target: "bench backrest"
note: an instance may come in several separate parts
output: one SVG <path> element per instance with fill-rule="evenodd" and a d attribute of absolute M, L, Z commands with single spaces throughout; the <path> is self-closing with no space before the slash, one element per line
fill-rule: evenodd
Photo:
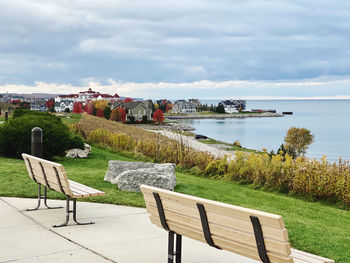
<path fill-rule="evenodd" d="M 68 180 L 67 176 L 62 165 L 57 163 L 53 162 L 27 154 L 22 153 L 22 156 L 25 162 L 28 172 L 29 176 L 36 182 L 40 184 L 67 195 L 71 196 L 72 194 Z"/>
<path fill-rule="evenodd" d="M 163 228 L 164 226 L 161 221 L 155 195 L 158 195 L 162 205 L 167 225 L 169 230 L 181 235 L 189 237 L 203 242 L 208 243 L 208 233 L 206 239 L 204 232 L 209 232 L 204 230 L 203 223 L 203 209 L 205 212 L 208 224 L 211 240 L 216 247 L 236 253 L 256 260 L 261 261 L 258 250 L 251 217 L 258 218 L 263 235 L 267 255 L 269 259 L 270 263 L 292 263 L 291 251 L 291 247 L 288 241 L 288 234 L 281 216 L 241 207 L 178 193 L 149 186 L 143 185 L 140 187 L 144 197 L 148 213 L 149 213 L 151 222 Z M 199 211 L 202 206 L 202 219 Z"/>

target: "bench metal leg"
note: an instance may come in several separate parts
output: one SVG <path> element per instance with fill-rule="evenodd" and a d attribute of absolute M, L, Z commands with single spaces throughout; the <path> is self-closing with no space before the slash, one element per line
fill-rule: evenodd
<path fill-rule="evenodd" d="M 63 208 L 62 206 L 54 207 L 49 207 L 47 204 L 47 188 L 48 187 L 44 186 L 44 195 L 41 195 L 41 184 L 38 184 L 38 202 L 36 207 L 32 209 L 26 209 L 26 211 L 31 211 L 38 210 L 41 204 L 41 199 L 44 199 L 44 205 L 49 209 L 54 209 Z"/>
<path fill-rule="evenodd" d="M 76 224 L 81 225 L 94 224 L 94 222 L 81 223 L 77 221 L 76 216 L 76 200 L 74 197 L 73 202 L 73 210 L 70 210 L 70 198 L 68 195 L 66 198 L 66 218 L 65 222 L 59 225 L 53 225 L 55 228 L 67 226 L 67 225 L 69 221 L 70 213 L 73 213 L 73 219 Z"/>
<path fill-rule="evenodd" d="M 168 235 L 168 263 L 174 263 L 174 256 L 175 258 L 175 262 L 177 263 L 181 263 L 182 245 L 182 236 L 178 234 L 176 234 L 176 250 L 174 253 L 174 237 L 175 233 L 170 231 Z"/>

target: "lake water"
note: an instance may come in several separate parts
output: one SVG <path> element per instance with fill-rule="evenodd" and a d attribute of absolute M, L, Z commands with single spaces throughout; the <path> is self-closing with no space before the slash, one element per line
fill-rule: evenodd
<path fill-rule="evenodd" d="M 180 121 L 195 128 L 197 134 L 202 134 L 215 139 L 231 143 L 239 139 L 242 146 L 254 149 L 260 149 L 265 148 L 276 151 L 283 142 L 288 129 L 293 126 L 301 128 L 302 127 L 309 129 L 315 136 L 315 141 L 308 150 L 306 156 L 319 159 L 325 154 L 330 161 L 338 160 L 341 157 L 346 160 L 350 160 L 350 100 L 247 100 L 247 109 L 276 109 L 278 113 L 285 111 L 292 111 L 294 115 L 287 115 L 283 117 L 232 119 L 211 119 L 189 120 L 182 120 Z M 218 101 L 202 100 L 201 103 L 216 104 L 217 106 Z"/>

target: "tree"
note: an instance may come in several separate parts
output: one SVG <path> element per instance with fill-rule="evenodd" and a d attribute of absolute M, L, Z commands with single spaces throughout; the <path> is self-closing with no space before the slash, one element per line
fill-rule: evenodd
<path fill-rule="evenodd" d="M 82 107 L 82 103 L 80 102 L 74 102 L 73 107 L 73 113 L 82 113 L 83 111 Z"/>
<path fill-rule="evenodd" d="M 70 109 L 69 108 L 65 108 L 64 112 L 66 113 L 70 113 Z"/>
<path fill-rule="evenodd" d="M 95 107 L 96 109 L 100 109 L 104 110 L 108 105 L 108 100 L 97 100 L 95 103 Z"/>
<path fill-rule="evenodd" d="M 99 108 L 99 109 L 96 110 L 96 115 L 94 116 L 100 117 L 104 117 L 104 110 Z"/>
<path fill-rule="evenodd" d="M 54 102 L 55 104 L 54 100 L 50 100 L 46 101 L 46 106 L 49 111 L 51 108 L 54 108 Z"/>
<path fill-rule="evenodd" d="M 285 147 L 290 151 L 295 151 L 295 152 L 297 156 L 304 155 L 305 155 L 306 151 L 310 145 L 314 142 L 314 135 L 310 133 L 309 129 L 304 128 L 300 128 L 292 127 L 287 131 L 287 134 L 285 138 L 284 137 Z"/>
<path fill-rule="evenodd" d="M 118 108 L 118 109 L 120 113 L 120 121 L 124 123 L 125 123 L 126 119 L 126 113 L 125 109 L 121 108 Z"/>
<path fill-rule="evenodd" d="M 158 109 L 154 112 L 153 119 L 153 121 L 156 122 L 160 123 L 164 121 L 164 114 L 162 110 Z"/>
<path fill-rule="evenodd" d="M 223 105 L 221 104 L 217 106 L 215 110 L 215 112 L 220 113 L 225 113 L 225 110 Z"/>
<path fill-rule="evenodd" d="M 110 106 L 109 108 L 108 106 L 104 108 L 103 114 L 106 119 L 110 119 L 111 111 Z"/>
<path fill-rule="evenodd" d="M 134 100 L 131 98 L 127 98 L 123 100 L 124 103 L 128 102 L 132 102 Z"/>
<path fill-rule="evenodd" d="M 114 108 L 116 109 L 113 109 L 110 116 L 110 120 L 115 121 L 119 120 L 118 119 L 118 115 L 119 117 L 120 113 L 118 109 L 119 108 Z"/>
<path fill-rule="evenodd" d="M 93 112 L 94 114 L 95 107 L 95 103 L 94 101 L 90 101 L 87 106 L 87 113 L 90 115 L 94 115 Z"/>

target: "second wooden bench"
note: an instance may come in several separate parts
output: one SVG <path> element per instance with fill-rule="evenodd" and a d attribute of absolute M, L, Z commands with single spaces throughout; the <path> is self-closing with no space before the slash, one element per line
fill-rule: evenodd
<path fill-rule="evenodd" d="M 288 238 L 287 230 L 281 216 L 273 214 L 205 199 L 165 190 L 149 186 L 143 185 L 140 187 L 144 197 L 148 213 L 149 213 L 151 222 L 164 229 L 169 232 L 168 249 L 168 262 L 171 263 L 176 259 L 176 263 L 181 263 L 182 235 L 208 244 L 213 247 L 233 252 L 246 257 L 266 263 L 335 263 L 332 260 L 291 248 Z M 174 235 L 176 235 L 176 250 L 174 253 Z"/>
<path fill-rule="evenodd" d="M 69 217 L 70 213 L 73 213 L 73 219 L 78 225 L 89 224 L 93 224 L 93 222 L 83 223 L 78 222 L 76 218 L 76 200 L 79 198 L 84 198 L 94 196 L 101 196 L 106 194 L 103 192 L 87 186 L 68 179 L 63 166 L 60 164 L 53 162 L 27 154 L 22 153 L 22 156 L 25 162 L 30 178 L 38 184 L 38 203 L 36 208 L 26 210 L 31 211 L 39 209 L 41 199 L 44 199 L 45 206 L 50 209 L 55 208 L 63 208 L 61 207 L 49 207 L 47 204 L 47 188 L 63 193 L 66 197 L 66 218 L 65 222 L 59 225 L 53 225 L 53 227 L 59 227 L 66 226 L 69 221 Z M 70 209 L 70 199 L 73 199 L 73 210 Z M 41 185 L 44 185 L 44 195 L 41 194 Z"/>

